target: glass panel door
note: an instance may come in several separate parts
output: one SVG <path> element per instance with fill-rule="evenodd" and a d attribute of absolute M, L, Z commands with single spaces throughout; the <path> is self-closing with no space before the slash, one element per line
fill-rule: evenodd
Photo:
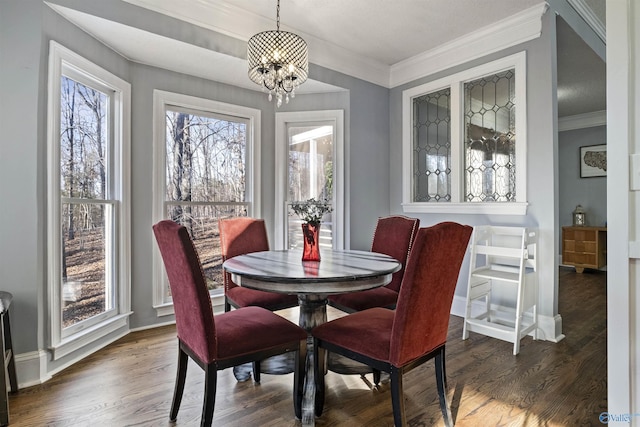
<path fill-rule="evenodd" d="M 313 198 L 317 200 L 325 200 L 335 208 L 333 191 L 334 175 L 334 141 L 335 125 L 324 123 L 304 126 L 296 124 L 287 126 L 288 152 L 288 168 L 287 179 L 288 185 L 287 204 L 288 210 L 287 233 L 287 249 L 302 248 L 302 235 L 301 226 L 302 222 L 290 209 L 291 202 L 299 202 Z M 333 248 L 333 212 L 325 215 L 322 221 L 320 231 L 320 248 Z"/>

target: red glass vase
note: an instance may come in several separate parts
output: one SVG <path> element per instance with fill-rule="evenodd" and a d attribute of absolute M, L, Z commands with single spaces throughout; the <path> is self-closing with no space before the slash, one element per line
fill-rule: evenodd
<path fill-rule="evenodd" d="M 315 225 L 307 223 L 302 223 L 303 241 L 303 248 L 302 261 L 320 261 L 319 240 L 319 234 L 320 224 Z"/>

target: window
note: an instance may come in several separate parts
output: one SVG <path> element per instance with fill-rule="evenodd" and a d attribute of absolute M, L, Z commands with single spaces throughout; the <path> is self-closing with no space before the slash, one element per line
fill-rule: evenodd
<path fill-rule="evenodd" d="M 526 214 L 526 196 L 526 55 L 522 52 L 403 92 L 403 207 L 405 212 L 440 212 L 463 213 Z"/>
<path fill-rule="evenodd" d="M 155 180 L 154 203 L 155 209 L 154 222 L 164 219 L 170 219 L 184 225 L 190 233 L 199 255 L 212 297 L 223 296 L 222 269 L 218 224 L 220 218 L 239 216 L 259 216 L 257 197 L 259 193 L 256 180 L 258 160 L 257 153 L 260 111 L 193 97 L 160 91 L 154 91 L 154 150 Z M 171 296 L 160 255 L 156 250 L 155 259 L 155 295 L 154 304 L 160 315 L 172 313 Z"/>
<path fill-rule="evenodd" d="M 302 201 L 312 198 L 329 201 L 334 211 L 324 216 L 320 230 L 320 246 L 337 249 L 344 249 L 344 180 L 343 161 L 344 157 L 343 128 L 343 112 L 340 110 L 276 113 L 276 229 L 274 243 L 276 249 L 287 249 L 301 248 L 302 242 L 301 220 L 290 210 L 291 202 Z"/>
<path fill-rule="evenodd" d="M 48 296 L 50 304 L 51 345 L 55 360 L 125 325 L 130 310 L 129 223 L 129 123 L 130 88 L 129 84 L 56 43 L 50 42 L 48 123 L 48 232 L 49 246 L 48 261 L 49 277 Z"/>

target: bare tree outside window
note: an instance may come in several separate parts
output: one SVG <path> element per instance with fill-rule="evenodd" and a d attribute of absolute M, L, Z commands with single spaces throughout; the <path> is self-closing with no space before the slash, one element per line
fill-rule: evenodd
<path fill-rule="evenodd" d="M 165 204 L 167 217 L 185 226 L 188 230 L 198 251 L 210 291 L 222 288 L 222 263 L 219 240 L 218 221 L 222 217 L 247 216 L 246 185 L 246 172 L 247 124 L 245 120 L 237 118 L 191 113 L 179 110 L 167 109 L 166 114 L 166 184 Z"/>

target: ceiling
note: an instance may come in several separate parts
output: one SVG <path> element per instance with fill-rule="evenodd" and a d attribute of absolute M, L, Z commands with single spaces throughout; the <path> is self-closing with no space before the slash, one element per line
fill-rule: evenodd
<path fill-rule="evenodd" d="M 299 33 L 303 33 L 390 66 L 458 38 L 481 26 L 486 26 L 541 3 L 541 0 L 428 0 L 281 0 L 281 25 L 286 25 Z M 228 4 L 247 10 L 251 13 L 267 19 L 275 20 L 276 0 L 223 0 Z M 212 3 L 220 0 L 206 0 Z"/>
<path fill-rule="evenodd" d="M 563 19 L 557 19 L 558 67 L 558 117 L 564 117 L 606 110 L 606 64 L 574 31 Z"/>
<path fill-rule="evenodd" d="M 544 3 L 539 0 L 281 0 L 281 29 L 296 32 L 309 43 L 310 61 L 323 66 L 321 53 L 339 57 L 342 61 L 358 63 L 375 72 L 383 71 L 407 62 L 420 55 L 456 41 L 473 32 L 489 28 L 512 16 Z M 246 63 L 244 59 L 202 48 L 137 28 L 60 6 L 51 5 L 55 10 L 80 27 L 131 60 L 253 89 L 258 89 L 246 76 Z M 276 0 L 122 0 L 128 3 L 192 23 L 244 41 L 257 32 L 275 28 Z M 558 92 L 560 117 L 605 110 L 605 64 L 563 20 L 558 19 Z M 594 16 L 600 23 L 604 22 L 605 0 L 566 0 L 578 4 Z M 334 91 L 342 89 L 320 82 L 310 81 L 301 86 L 301 93 Z M 180 51 L 203 60 L 186 65 L 178 59 L 185 55 L 165 55 L 166 51 Z M 219 74 L 211 76 L 214 69 Z"/>

